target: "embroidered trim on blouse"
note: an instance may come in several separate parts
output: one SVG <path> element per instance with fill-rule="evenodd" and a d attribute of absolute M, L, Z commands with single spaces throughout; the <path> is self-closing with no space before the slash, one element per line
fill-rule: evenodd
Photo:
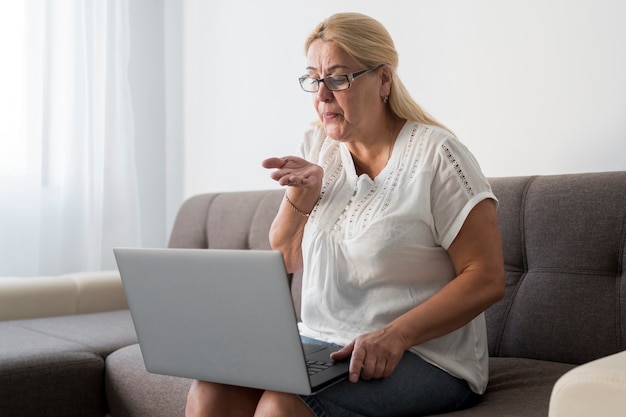
<path fill-rule="evenodd" d="M 415 177 L 418 167 L 421 162 L 425 138 L 429 136 L 432 131 L 431 127 L 425 126 L 423 133 L 419 137 L 416 144 L 418 147 L 410 173 L 410 178 L 412 179 Z M 416 123 L 411 133 L 410 141 L 409 145 L 409 149 L 413 147 L 416 140 L 415 136 L 419 127 Z"/>
<path fill-rule="evenodd" d="M 448 159 L 453 166 L 460 180 L 466 191 L 469 195 L 473 197 L 474 193 L 459 163 L 454 156 L 448 147 L 443 143 L 441 146 L 445 153 Z"/>
<path fill-rule="evenodd" d="M 400 178 L 406 170 L 410 159 L 412 159 L 413 149 L 416 145 L 419 146 L 416 162 L 412 167 L 411 177 L 415 175 L 421 156 L 423 145 L 423 140 L 418 141 L 417 134 L 420 129 L 420 124 L 415 124 L 411 132 L 407 145 L 403 148 L 399 163 L 397 165 L 397 169 L 391 170 L 379 186 L 375 186 L 369 191 L 365 197 L 353 202 L 353 209 L 346 226 L 348 231 L 347 236 L 351 238 L 360 233 L 369 226 L 376 210 L 380 207 L 381 212 L 386 211 L 391 205 L 397 188 L 400 182 Z M 365 207 L 365 211 L 357 224 L 356 220 Z M 423 138 L 430 129 L 426 128 L 420 138 Z"/>
<path fill-rule="evenodd" d="M 370 190 L 366 196 L 358 201 L 352 214 L 349 221 L 349 234 L 352 238 L 355 230 L 355 225 L 354 220 L 365 204 L 369 200 L 375 195 L 378 190 L 378 186 L 373 186 Z M 370 215 L 372 210 L 372 205 L 370 204 L 368 209 L 364 215 L 360 223 L 359 227 L 360 231 L 364 230 L 369 222 Z"/>
<path fill-rule="evenodd" d="M 321 201 L 331 184 L 332 184 L 343 169 L 343 164 L 341 160 L 336 169 L 329 175 L 324 183 L 321 188 L 320 194 L 320 198 L 318 202 L 311 213 L 311 217 L 316 213 Z M 323 168 L 325 172 L 329 165 L 334 159 L 339 150 L 339 144 L 335 143 L 332 152 L 330 152 L 326 158 L 323 163 Z M 324 142 L 326 142 L 330 139 L 326 138 Z"/>

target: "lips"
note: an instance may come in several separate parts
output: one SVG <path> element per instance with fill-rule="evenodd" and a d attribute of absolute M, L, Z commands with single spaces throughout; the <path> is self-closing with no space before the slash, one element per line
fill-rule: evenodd
<path fill-rule="evenodd" d="M 339 116 L 339 113 L 331 112 L 323 112 L 322 114 L 322 118 L 325 120 L 330 120 L 334 119 Z"/>

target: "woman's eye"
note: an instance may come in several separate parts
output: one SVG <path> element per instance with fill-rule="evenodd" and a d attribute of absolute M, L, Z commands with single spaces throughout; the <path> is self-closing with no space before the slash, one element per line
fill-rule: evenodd
<path fill-rule="evenodd" d="M 338 86 L 340 86 L 348 82 L 347 78 L 345 76 L 341 75 L 339 76 L 335 76 L 329 77 L 329 79 L 333 85 Z"/>

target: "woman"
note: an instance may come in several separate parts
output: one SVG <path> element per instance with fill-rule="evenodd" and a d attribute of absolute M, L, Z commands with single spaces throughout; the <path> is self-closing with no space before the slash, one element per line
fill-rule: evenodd
<path fill-rule="evenodd" d="M 307 73 L 299 79 L 303 90 L 311 92 L 320 123 L 305 135 L 300 157 L 269 158 L 263 164 L 279 184 L 287 187 L 284 200 L 270 230 L 271 247 L 282 252 L 289 273 L 303 269 L 301 336 L 309 342 L 337 345 L 333 360 L 350 359 L 350 378 L 314 396 L 301 396 L 195 381 L 188 395 L 187 416 L 417 416 L 448 412 L 472 406 L 486 388 L 488 375 L 486 330 L 483 311 L 504 294 L 504 273 L 496 211 L 496 199 L 472 154 L 444 127 L 422 111 L 405 90 L 396 73 L 398 58 L 391 38 L 381 23 L 361 14 L 345 13 L 333 15 L 319 25 L 306 41 Z"/>

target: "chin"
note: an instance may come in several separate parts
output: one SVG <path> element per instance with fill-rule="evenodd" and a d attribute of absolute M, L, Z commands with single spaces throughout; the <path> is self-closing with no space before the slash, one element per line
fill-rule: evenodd
<path fill-rule="evenodd" d="M 333 125 L 329 126 L 325 124 L 323 125 L 326 135 L 332 139 L 338 141 L 344 141 L 344 136 L 340 129 L 337 129 L 337 127 Z"/>

